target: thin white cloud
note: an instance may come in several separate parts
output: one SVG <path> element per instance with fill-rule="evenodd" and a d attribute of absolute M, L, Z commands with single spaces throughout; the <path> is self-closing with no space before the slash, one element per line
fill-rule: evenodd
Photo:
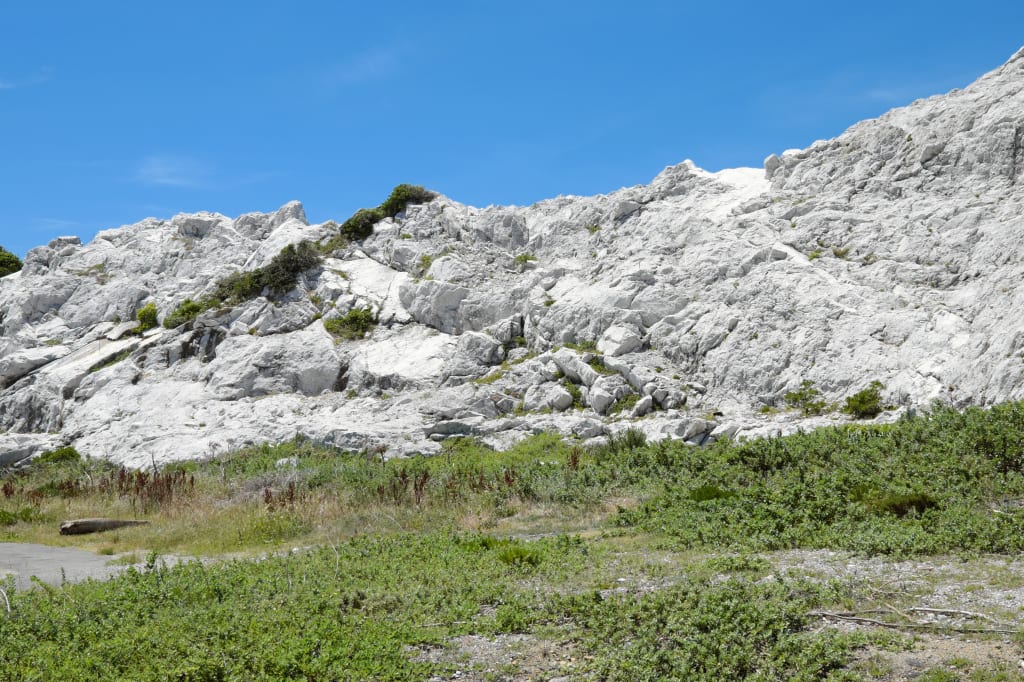
<path fill-rule="evenodd" d="M 21 78 L 0 78 L 0 90 L 9 90 L 43 84 L 53 79 L 53 69 L 44 66 L 31 75 Z"/>
<path fill-rule="evenodd" d="M 183 156 L 156 155 L 144 158 L 136 169 L 135 180 L 143 184 L 158 186 L 189 188 L 198 188 L 207 185 L 212 170 L 206 163 L 194 158 Z"/>
<path fill-rule="evenodd" d="M 374 48 L 365 52 L 353 56 L 328 68 L 323 72 L 322 77 L 324 84 L 330 87 L 334 87 L 358 85 L 385 79 L 395 75 L 400 71 L 402 64 L 402 57 L 401 50 L 394 46 Z"/>
<path fill-rule="evenodd" d="M 50 232 L 55 231 L 69 231 L 78 225 L 75 221 L 53 218 L 37 218 L 32 221 L 33 230 Z"/>

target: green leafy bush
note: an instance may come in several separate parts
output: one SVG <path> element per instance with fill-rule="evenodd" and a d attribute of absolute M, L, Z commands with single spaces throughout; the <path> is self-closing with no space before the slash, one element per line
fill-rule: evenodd
<path fill-rule="evenodd" d="M 638 509 L 621 513 L 620 522 L 671 536 L 681 548 L 727 547 L 758 551 L 798 548 L 830 548 L 899 556 L 948 552 L 982 552 L 1013 553 L 1024 551 L 1024 516 L 1008 510 L 1005 500 L 1024 499 L 1024 403 L 1010 403 L 987 410 L 971 409 L 962 412 L 936 405 L 930 415 L 905 419 L 894 424 L 865 426 L 852 424 L 783 437 L 691 448 L 674 443 L 658 444 L 627 455 L 636 469 L 639 456 L 650 459 L 662 473 L 665 491 L 644 502 Z M 712 489 L 729 490 L 733 495 L 719 496 Z"/>
<path fill-rule="evenodd" d="M 810 380 L 804 380 L 801 384 L 800 388 L 794 391 L 788 392 L 784 395 L 784 400 L 787 405 L 791 407 L 800 409 L 804 415 L 819 415 L 824 411 L 827 405 L 826 401 L 821 398 L 820 391 L 814 387 L 814 382 Z"/>
<path fill-rule="evenodd" d="M 213 300 L 209 298 L 203 299 L 199 302 L 194 301 L 190 298 L 186 298 L 172 313 L 166 316 L 163 323 L 164 327 L 171 329 L 175 328 L 193 320 L 201 313 L 213 307 Z"/>
<path fill-rule="evenodd" d="M 39 456 L 32 460 L 33 464 L 39 465 L 62 464 L 80 462 L 82 458 L 79 452 L 72 446 L 66 446 L 60 448 L 43 452 Z"/>
<path fill-rule="evenodd" d="M 290 244 L 284 247 L 267 266 L 253 270 L 235 272 L 219 280 L 212 293 L 196 301 L 186 298 L 164 321 L 164 327 L 174 328 L 195 319 L 202 312 L 227 305 L 236 305 L 257 297 L 267 288 L 274 296 L 286 293 L 295 287 L 297 276 L 323 262 L 316 244 L 303 240 L 296 245 Z"/>
<path fill-rule="evenodd" d="M 394 217 L 410 204 L 419 204 L 429 202 L 437 195 L 421 187 L 407 184 L 400 184 L 393 189 L 389 197 L 376 208 L 366 208 L 360 209 L 342 224 L 337 235 L 321 246 L 323 252 L 328 253 L 344 246 L 349 241 L 358 241 L 364 239 L 372 234 L 374 225 L 385 218 Z"/>
<path fill-rule="evenodd" d="M 137 311 L 136 317 L 138 324 L 134 331 L 137 333 L 141 333 L 158 326 L 158 312 L 155 303 L 150 302 L 146 305 Z"/>
<path fill-rule="evenodd" d="M 21 270 L 23 266 L 22 261 L 14 254 L 0 246 L 0 277 L 8 275 Z"/>
<path fill-rule="evenodd" d="M 436 194 L 422 187 L 408 184 L 399 184 L 392 191 L 390 196 L 378 207 L 385 217 L 393 217 L 406 209 L 407 205 L 428 203 L 435 198 Z"/>
<path fill-rule="evenodd" d="M 858 419 L 867 419 L 875 417 L 885 409 L 881 402 L 881 395 L 880 391 L 884 388 L 883 384 L 877 381 L 872 381 L 868 388 L 846 398 L 843 412 L 849 414 Z"/>
<path fill-rule="evenodd" d="M 376 208 L 372 209 L 360 209 L 351 217 L 342 224 L 340 229 L 343 236 L 349 240 L 356 241 L 364 239 L 372 234 L 374 225 L 385 217 L 384 213 L 379 209 Z"/>
<path fill-rule="evenodd" d="M 280 295 L 289 291 L 295 287 L 296 279 L 299 274 L 319 265 L 322 260 L 314 244 L 304 240 L 295 245 L 291 244 L 284 247 L 272 260 L 268 265 L 260 269 L 260 278 L 263 285 L 270 289 L 272 293 Z"/>
<path fill-rule="evenodd" d="M 372 331 L 376 325 L 376 317 L 370 308 L 357 308 L 340 317 L 324 320 L 324 326 L 327 331 L 339 339 L 350 340 L 358 340 L 364 338 L 366 334 Z"/>
<path fill-rule="evenodd" d="M 13 511 L 9 511 L 0 509 L 0 527 L 8 526 L 12 526 L 19 522 L 30 522 L 34 520 L 38 517 L 38 512 L 32 507 L 22 507 Z"/>

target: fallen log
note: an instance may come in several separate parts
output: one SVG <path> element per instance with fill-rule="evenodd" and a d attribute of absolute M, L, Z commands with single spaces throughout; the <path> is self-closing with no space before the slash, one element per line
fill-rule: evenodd
<path fill-rule="evenodd" d="M 88 518 L 84 519 L 69 520 L 62 523 L 60 527 L 60 535 L 71 535 L 86 534 L 105 531 L 130 526 L 143 525 L 148 523 L 147 521 L 111 519 L 105 518 Z"/>

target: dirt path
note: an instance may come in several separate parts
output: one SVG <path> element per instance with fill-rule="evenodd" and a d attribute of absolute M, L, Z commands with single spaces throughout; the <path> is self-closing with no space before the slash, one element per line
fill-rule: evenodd
<path fill-rule="evenodd" d="M 89 578 L 106 579 L 125 570 L 126 565 L 109 565 L 116 557 L 99 555 L 83 550 L 73 548 L 24 543 L 0 543 L 0 578 L 11 574 L 15 576 L 16 587 L 20 590 L 30 588 L 32 584 L 30 579 L 33 575 L 43 582 L 54 585 L 60 585 L 63 580 L 72 582 L 85 580 Z"/>

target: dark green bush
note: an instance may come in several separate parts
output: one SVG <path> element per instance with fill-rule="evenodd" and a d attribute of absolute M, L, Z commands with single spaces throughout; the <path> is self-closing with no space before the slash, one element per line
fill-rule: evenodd
<path fill-rule="evenodd" d="M 23 266 L 22 261 L 14 254 L 0 246 L 0 277 L 8 275 L 21 270 Z"/>
<path fill-rule="evenodd" d="M 374 225 L 385 218 L 393 217 L 402 211 L 410 204 L 419 204 L 429 202 L 437 195 L 421 187 L 407 184 L 400 184 L 395 187 L 388 198 L 376 208 L 366 209 L 360 209 L 340 226 L 339 233 L 320 247 L 322 252 L 329 253 L 346 245 L 347 241 L 356 241 L 364 239 L 372 234 Z"/>
<path fill-rule="evenodd" d="M 81 461 L 81 454 L 72 446 L 66 446 L 53 450 L 45 451 L 33 460 L 33 464 L 45 465 L 50 464 L 68 463 Z"/>
<path fill-rule="evenodd" d="M 930 414 L 883 425 L 851 424 L 778 438 L 715 444 L 701 449 L 670 442 L 625 454 L 633 470 L 657 464 L 651 475 L 659 477 L 664 489 L 635 509 L 622 512 L 619 522 L 670 536 L 678 548 L 719 547 L 757 551 L 799 548 L 840 548 L 873 554 L 911 555 L 950 552 L 1018 553 L 1024 549 L 1024 518 L 1005 502 L 1024 498 L 1024 477 L 1018 464 L 1024 460 L 1024 403 L 1010 403 L 987 410 L 971 409 L 962 412 L 934 405 Z M 731 491 L 735 495 L 717 497 L 712 488 Z M 601 464 L 617 459 L 602 453 Z"/>
<path fill-rule="evenodd" d="M 283 294 L 295 287 L 296 279 L 299 274 L 320 264 L 321 258 L 315 245 L 308 241 L 303 241 L 296 245 L 287 245 L 281 251 L 269 264 L 260 270 L 260 278 L 263 284 L 276 294 Z"/>
<path fill-rule="evenodd" d="M 296 245 L 286 245 L 267 266 L 253 270 L 235 272 L 219 280 L 212 293 L 196 301 L 188 298 L 180 304 L 177 309 L 165 318 L 164 327 L 174 328 L 195 319 L 198 315 L 207 310 L 227 305 L 236 305 L 257 297 L 266 289 L 278 296 L 294 288 L 299 274 L 318 265 L 322 260 L 317 246 L 311 242 L 303 240 Z"/>
<path fill-rule="evenodd" d="M 827 403 L 821 397 L 820 391 L 814 387 L 814 382 L 810 380 L 804 380 L 801 384 L 800 388 L 794 391 L 788 392 L 784 395 L 784 400 L 787 406 L 800 409 L 804 415 L 819 415 L 825 410 Z"/>
<path fill-rule="evenodd" d="M 399 184 L 392 191 L 390 195 L 378 208 L 387 217 L 393 217 L 405 209 L 410 204 L 420 204 L 427 203 L 435 198 L 436 194 L 422 187 L 408 184 Z"/>
<path fill-rule="evenodd" d="M 843 412 L 849 414 L 858 419 L 866 419 L 875 417 L 885 409 L 881 402 L 881 396 L 880 391 L 884 388 L 883 384 L 877 381 L 872 381 L 868 388 L 846 398 Z"/>
<path fill-rule="evenodd" d="M 192 321 L 201 313 L 215 306 L 213 300 L 208 298 L 202 299 L 199 303 L 189 298 L 183 301 L 171 314 L 166 316 L 163 323 L 164 328 L 172 329 Z"/>
<path fill-rule="evenodd" d="M 23 507 L 14 511 L 8 511 L 0 509 L 0 527 L 7 526 L 12 526 L 21 521 L 26 522 L 30 522 L 37 518 L 39 514 L 33 507 Z"/>
<path fill-rule="evenodd" d="M 156 327 L 158 324 L 158 312 L 155 303 L 151 302 L 137 311 L 136 318 L 139 325 L 135 328 L 135 332 L 140 333 Z"/>
<path fill-rule="evenodd" d="M 937 507 L 938 503 L 930 494 L 919 492 L 900 494 L 891 494 L 871 501 L 870 506 L 878 512 L 894 514 L 899 517 L 904 517 L 912 511 L 919 515 L 930 509 Z"/>
<path fill-rule="evenodd" d="M 735 496 L 735 492 L 712 485 L 703 485 L 692 490 L 689 494 L 689 499 L 695 502 L 702 502 L 723 499 L 727 499 Z"/>
<path fill-rule="evenodd" d="M 327 331 L 338 338 L 346 340 L 357 340 L 361 339 L 376 326 L 376 318 L 371 308 L 358 308 L 350 311 L 342 317 L 324 320 L 324 326 Z"/>
<path fill-rule="evenodd" d="M 265 285 L 262 269 L 248 271 L 238 271 L 226 276 L 218 281 L 214 290 L 207 298 L 211 301 L 215 301 L 218 303 L 210 307 L 237 302 L 242 302 L 259 296 L 262 292 Z"/>
<path fill-rule="evenodd" d="M 351 217 L 343 223 L 340 229 L 342 234 L 346 239 L 356 241 L 364 239 L 372 234 L 374 225 L 385 217 L 384 213 L 378 208 L 372 209 L 360 209 Z"/>

